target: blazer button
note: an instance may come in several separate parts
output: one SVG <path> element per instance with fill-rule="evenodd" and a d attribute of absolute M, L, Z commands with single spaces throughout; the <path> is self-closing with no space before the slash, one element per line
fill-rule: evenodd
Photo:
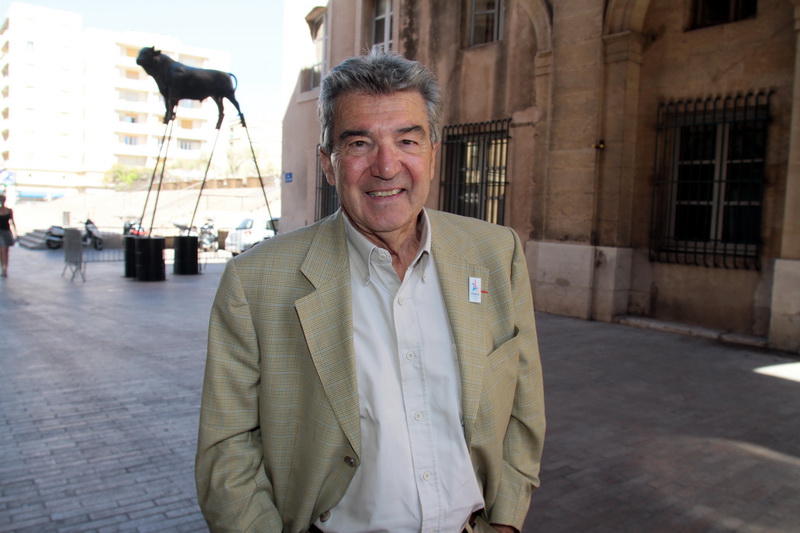
<path fill-rule="evenodd" d="M 357 463 L 357 462 L 353 457 L 349 456 L 344 456 L 344 461 L 347 465 L 351 467 L 355 467 Z"/>
<path fill-rule="evenodd" d="M 331 514 L 330 510 L 327 510 L 320 514 L 319 520 L 322 522 L 324 522 L 328 521 L 331 515 Z"/>

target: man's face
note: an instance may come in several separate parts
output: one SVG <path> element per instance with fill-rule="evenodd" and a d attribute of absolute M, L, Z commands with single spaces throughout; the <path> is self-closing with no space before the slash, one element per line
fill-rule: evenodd
<path fill-rule="evenodd" d="M 435 160 L 438 144 L 431 145 L 427 113 L 423 97 L 417 91 L 405 91 L 387 95 L 369 95 L 350 93 L 338 98 L 335 110 L 332 154 L 321 153 L 321 160 L 328 182 L 336 187 L 343 209 L 358 230 L 373 241 L 375 237 L 384 242 L 407 237 L 416 231 L 417 218 L 427 198 L 434 173 Z"/>

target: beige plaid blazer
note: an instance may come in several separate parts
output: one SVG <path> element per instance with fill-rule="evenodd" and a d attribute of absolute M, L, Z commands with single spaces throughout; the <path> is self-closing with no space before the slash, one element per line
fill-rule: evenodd
<path fill-rule="evenodd" d="M 211 315 L 196 464 L 196 478 L 200 506 L 212 532 L 304 532 L 339 502 L 358 467 L 361 444 L 352 321 L 349 263 L 342 214 L 338 213 L 307 228 L 277 236 L 229 262 L 222 277 Z M 538 477 L 545 423 L 541 373 L 528 273 L 520 240 L 512 230 L 471 219 L 429 210 L 433 254 L 458 351 L 466 440 L 486 506 L 475 531 L 488 530 L 488 521 L 511 525 L 521 530 Z M 482 303 L 468 302 L 469 277 L 482 278 Z"/>

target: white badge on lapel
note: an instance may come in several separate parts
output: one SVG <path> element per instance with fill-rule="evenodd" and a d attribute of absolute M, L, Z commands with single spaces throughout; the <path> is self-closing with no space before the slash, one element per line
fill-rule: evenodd
<path fill-rule="evenodd" d="M 475 277 L 469 277 L 469 302 L 474 303 L 481 303 L 481 278 Z"/>

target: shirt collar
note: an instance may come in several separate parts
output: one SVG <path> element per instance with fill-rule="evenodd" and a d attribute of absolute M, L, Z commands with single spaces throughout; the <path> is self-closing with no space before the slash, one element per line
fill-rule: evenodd
<path fill-rule="evenodd" d="M 355 228 L 346 213 L 342 211 L 348 245 L 350 251 L 351 267 L 354 267 L 365 284 L 369 283 L 372 273 L 370 258 L 380 253 L 383 249 L 372 243 Z M 422 230 L 419 248 L 415 257 L 411 264 L 411 268 L 421 267 L 426 268 L 430 260 L 431 250 L 431 236 L 429 216 L 423 207 L 422 214 Z"/>

